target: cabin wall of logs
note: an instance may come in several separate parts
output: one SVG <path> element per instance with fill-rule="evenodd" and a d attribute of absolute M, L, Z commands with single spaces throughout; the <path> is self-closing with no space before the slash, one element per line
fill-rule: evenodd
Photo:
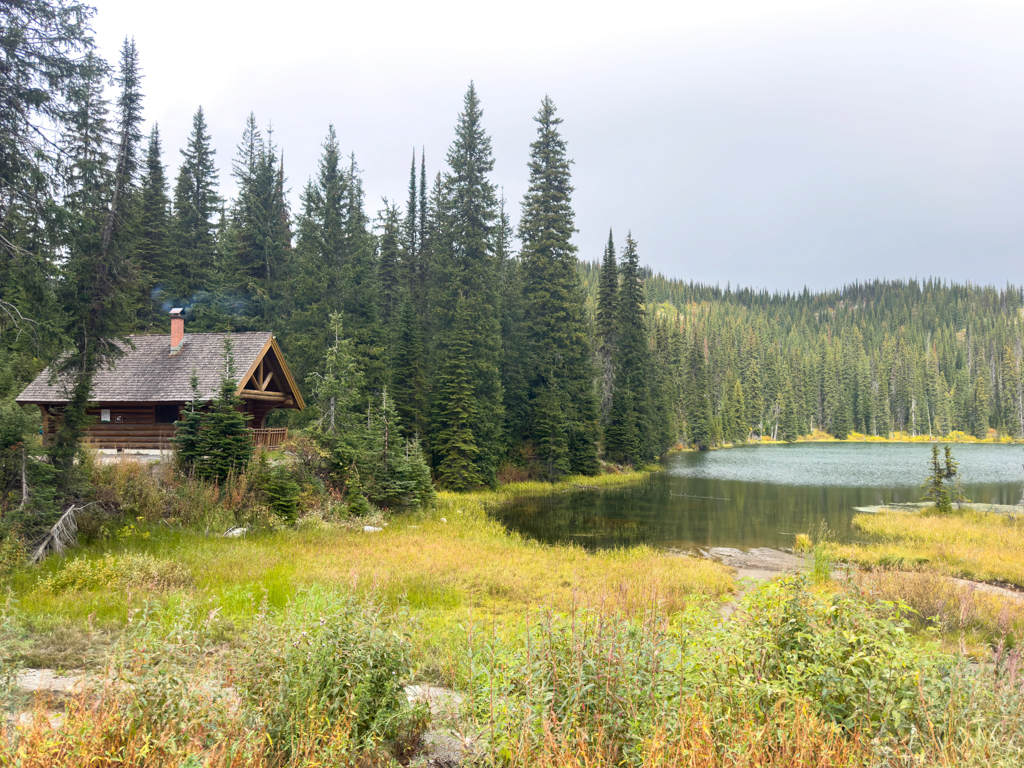
<path fill-rule="evenodd" d="M 145 450 L 170 450 L 175 432 L 173 421 L 178 419 L 184 404 L 164 403 L 100 403 L 96 407 L 87 409 L 87 415 L 95 420 L 87 428 L 85 441 L 97 449 Z M 265 427 L 266 416 L 281 403 L 275 401 L 248 399 L 243 394 L 244 404 L 242 410 L 250 416 L 247 425 L 250 429 L 261 430 Z M 43 442 L 48 445 L 56 431 L 60 409 L 53 406 L 41 405 L 43 417 Z M 162 423 L 157 422 L 157 407 L 164 409 Z"/>

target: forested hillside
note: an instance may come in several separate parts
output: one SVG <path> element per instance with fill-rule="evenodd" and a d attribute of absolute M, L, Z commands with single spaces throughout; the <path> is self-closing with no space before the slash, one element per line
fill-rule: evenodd
<path fill-rule="evenodd" d="M 842 438 L 852 432 L 884 437 L 893 432 L 944 435 L 955 430 L 984 439 L 991 430 L 1015 437 L 1024 435 L 1021 366 L 1023 311 L 1022 288 L 1010 285 L 1002 289 L 945 283 L 937 278 L 924 281 L 873 281 L 823 293 L 782 294 L 695 284 L 645 272 L 647 314 L 662 319 L 689 339 L 691 375 L 681 383 L 684 407 L 689 406 L 689 440 L 699 443 L 733 442 L 754 435 L 790 440 L 818 429 Z M 597 308 L 600 267 L 594 262 L 579 267 L 593 308 Z M 698 376 L 707 376 L 707 386 L 694 386 Z M 711 417 L 697 415 L 705 406 L 711 409 Z M 694 348 L 704 349 L 702 364 Z"/>
<path fill-rule="evenodd" d="M 143 68 L 133 40 L 126 40 L 116 69 L 96 55 L 89 34 L 90 9 L 57 3 L 53 14 L 13 16 L 8 80 L 1 90 L 0 215 L 0 388 L 6 420 L 21 425 L 4 438 L 6 449 L 31 430 L 31 414 L 18 412 L 10 400 L 42 367 L 59 358 L 78 383 L 51 460 L 55 468 L 70 467 L 93 372 L 117 360 L 116 340 L 134 332 L 165 333 L 169 308 L 186 307 L 187 331 L 270 330 L 277 334 L 298 380 L 311 385 L 331 361 L 329 346 L 347 338 L 359 384 L 350 408 L 360 414 L 386 390 L 406 436 L 420 437 L 438 483 L 456 489 L 493 484 L 504 465 L 544 478 L 598 471 L 601 459 L 637 465 L 651 460 L 679 442 L 702 447 L 763 437 L 790 440 L 818 429 L 834 435 L 950 432 L 1023 434 L 1021 289 L 877 281 L 822 294 L 782 295 L 690 284 L 643 270 L 642 234 L 610 237 L 601 262 L 579 262 L 575 247 L 570 156 L 553 101 L 542 99 L 527 169 L 529 188 L 515 216 L 490 179 L 494 161 L 480 97 L 470 83 L 446 154 L 430 169 L 423 149 L 413 151 L 406 200 L 368 211 L 356 157 L 344 152 L 335 126 L 327 126 L 318 171 L 301 188 L 297 210 L 290 209 L 284 151 L 250 114 L 232 159 L 216 158 L 201 106 L 194 115 L 191 137 L 169 169 L 157 124 L 144 136 Z M 218 180 L 229 172 L 238 187 L 234 199 L 222 199 Z"/>

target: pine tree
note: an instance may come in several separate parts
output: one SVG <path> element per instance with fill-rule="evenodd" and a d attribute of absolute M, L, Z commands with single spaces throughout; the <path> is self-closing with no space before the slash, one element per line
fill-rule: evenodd
<path fill-rule="evenodd" d="M 609 238 L 604 252 L 601 269 L 597 306 L 597 337 L 598 351 L 601 368 L 601 410 L 602 424 L 607 425 L 612 404 L 612 396 L 614 385 L 614 369 L 615 331 L 617 323 L 618 307 L 619 273 L 612 233 L 609 229 Z"/>
<path fill-rule="evenodd" d="M 138 235 L 135 252 L 140 272 L 140 299 L 139 322 L 147 326 L 154 322 L 161 310 L 167 290 L 167 281 L 172 272 L 170 244 L 170 203 L 164 166 L 162 162 L 162 150 L 158 124 L 154 124 L 150 134 L 146 158 L 146 172 L 142 179 Z"/>
<path fill-rule="evenodd" d="M 397 312 L 400 299 L 405 288 L 401 273 L 402 251 L 402 227 L 400 214 L 397 206 L 387 205 L 381 215 L 382 223 L 382 230 L 379 242 L 378 281 L 380 288 L 380 317 L 386 328 Z"/>
<path fill-rule="evenodd" d="M 187 147 L 181 151 L 183 161 L 177 177 L 174 194 L 173 234 L 175 257 L 175 270 L 168 289 L 175 298 L 175 303 L 189 303 L 199 292 L 212 292 L 217 289 L 215 223 L 213 219 L 220 209 L 220 199 L 217 193 L 218 173 L 214 164 L 215 151 L 212 147 L 202 107 L 199 107 L 193 118 L 193 125 Z"/>
<path fill-rule="evenodd" d="M 392 345 L 391 370 L 391 388 L 395 410 L 399 417 L 405 438 L 420 438 L 426 434 L 426 391 L 425 347 L 421 329 L 421 324 L 409 291 L 402 293 Z"/>
<path fill-rule="evenodd" d="M 976 382 L 972 410 L 972 433 L 980 439 L 987 438 L 989 427 L 989 412 L 991 399 L 987 365 L 982 364 Z"/>
<path fill-rule="evenodd" d="M 527 340 L 532 436 L 537 446 L 537 455 L 547 478 L 555 478 L 571 470 L 594 473 L 597 469 L 598 409 L 592 387 L 593 375 L 584 310 L 584 300 L 576 266 L 576 249 L 570 240 L 575 231 L 571 197 L 570 161 L 566 155 L 566 144 L 559 131 L 561 120 L 551 99 L 545 96 L 537 115 L 538 137 L 531 145 L 530 185 L 523 201 L 519 233 L 522 243 L 523 291 Z"/>
<path fill-rule="evenodd" d="M 86 408 L 91 397 L 94 372 L 115 362 L 123 353 L 134 310 L 134 271 L 128 257 L 131 236 L 130 203 L 137 191 L 134 160 L 137 156 L 140 120 L 137 62 L 133 46 L 127 47 L 118 82 L 123 86 L 118 101 L 118 128 L 116 142 L 112 140 L 107 120 L 107 104 L 103 96 L 103 86 L 109 67 L 92 53 L 81 86 L 72 95 L 75 110 L 65 142 L 72 169 L 62 217 L 62 233 L 67 255 L 61 298 L 66 320 L 65 335 L 74 345 L 58 364 L 58 372 L 71 375 L 73 383 L 67 405 L 62 409 L 59 429 L 50 447 L 51 461 L 57 469 L 59 489 L 69 493 L 77 481 L 74 459 L 87 424 Z"/>
<path fill-rule="evenodd" d="M 464 490 L 482 485 L 488 480 L 480 468 L 480 452 L 473 424 L 481 419 L 472 375 L 473 331 L 467 300 L 460 299 L 457 304 L 454 318 L 439 366 L 436 389 L 439 396 L 435 400 L 435 412 L 433 420 L 435 435 L 432 446 L 439 459 L 436 463 L 438 481 L 442 486 L 455 490 Z"/>
<path fill-rule="evenodd" d="M 939 512 L 949 512 L 951 508 L 950 494 L 944 483 L 947 479 L 946 469 L 940 463 L 938 445 L 933 442 L 930 463 L 930 473 L 923 487 L 927 490 L 921 500 L 925 501 L 931 501 Z M 955 466 L 953 470 L 955 476 Z"/>
<path fill-rule="evenodd" d="M 643 290 L 639 269 L 636 243 L 629 233 L 622 256 L 621 285 L 619 296 L 614 364 L 615 380 L 609 423 L 605 435 L 605 453 L 614 461 L 640 466 L 655 457 L 655 450 L 650 437 L 648 386 L 650 356 L 647 341 L 644 313 Z"/>
<path fill-rule="evenodd" d="M 217 397 L 212 400 L 208 411 L 202 414 L 202 425 L 201 440 L 205 456 L 202 462 L 197 464 L 197 473 L 200 477 L 223 482 L 230 474 L 243 472 L 251 459 L 254 447 L 251 434 L 247 428 L 248 415 L 241 410 L 244 403 L 236 394 L 238 383 L 232 346 L 230 338 L 224 338 L 224 357 L 225 367 Z"/>
<path fill-rule="evenodd" d="M 449 167 L 435 201 L 438 233 L 431 246 L 431 311 L 435 349 L 434 421 L 431 442 L 435 471 L 445 484 L 455 488 L 495 482 L 497 467 L 503 453 L 502 430 L 504 423 L 500 377 L 500 319 L 498 266 L 495 247 L 498 206 L 495 187 L 487 176 L 494 167 L 490 141 L 481 124 L 482 112 L 475 89 L 471 82 L 456 127 L 456 137 L 447 155 Z"/>

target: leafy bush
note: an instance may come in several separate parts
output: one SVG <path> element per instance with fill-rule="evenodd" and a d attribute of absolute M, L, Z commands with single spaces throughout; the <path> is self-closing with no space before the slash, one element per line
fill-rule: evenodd
<path fill-rule="evenodd" d="M 40 583 L 44 588 L 54 593 L 79 590 L 96 590 L 110 588 L 127 588 L 155 590 L 165 590 L 191 586 L 193 582 L 191 574 L 183 564 L 174 561 L 158 559 L 148 554 L 127 553 L 115 556 L 110 553 L 97 560 L 78 558 L 67 562 L 64 567 Z"/>
<path fill-rule="evenodd" d="M 131 460 L 123 460 L 110 463 L 93 465 L 92 482 L 96 490 L 97 498 L 109 513 L 122 514 L 131 518 L 143 518 L 151 522 L 158 521 L 162 517 L 164 510 L 163 490 L 158 479 L 154 474 L 152 465 Z"/>
<path fill-rule="evenodd" d="M 425 710 L 408 705 L 403 686 L 410 673 L 407 644 L 394 630 L 393 619 L 380 606 L 318 591 L 307 593 L 297 608 L 278 626 L 263 618 L 254 631 L 254 643 L 243 685 L 250 704 L 258 711 L 269 739 L 288 755 L 313 732 L 324 731 L 344 738 L 349 754 L 358 754 L 375 743 L 388 742 L 399 752 L 404 744 L 414 743 L 425 722 Z"/>
<path fill-rule="evenodd" d="M 14 644 L 15 633 L 15 617 L 11 598 L 9 596 L 4 603 L 0 605 L 0 710 L 4 709 L 10 696 L 14 689 L 16 667 L 11 650 Z"/>
<path fill-rule="evenodd" d="M 0 527 L 0 581 L 26 562 L 26 552 L 23 541 L 11 527 Z"/>
<path fill-rule="evenodd" d="M 770 582 L 746 597 L 734 620 L 722 624 L 712 608 L 692 606 L 687 614 L 671 620 L 652 611 L 639 622 L 582 610 L 567 616 L 548 615 L 515 633 L 513 642 L 477 635 L 464 673 L 473 717 L 489 732 L 495 762 L 537 763 L 553 744 L 584 744 L 600 765 L 647 764 L 653 736 L 668 744 L 684 744 L 695 724 L 709 729 L 714 745 L 747 739 L 737 729 L 759 729 L 767 739 L 783 738 L 796 718 L 804 718 L 855 741 L 865 735 L 876 744 L 905 744 L 917 734 L 930 733 L 943 739 L 944 728 L 962 726 L 944 719 L 956 694 L 953 684 L 956 662 L 914 645 L 896 606 L 870 603 L 845 594 L 823 595 L 811 591 L 803 577 Z M 771 723 L 773 736 L 763 730 Z"/>

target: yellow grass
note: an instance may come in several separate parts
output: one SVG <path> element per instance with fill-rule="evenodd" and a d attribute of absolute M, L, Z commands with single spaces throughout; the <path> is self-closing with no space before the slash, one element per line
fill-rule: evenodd
<path fill-rule="evenodd" d="M 693 595 L 719 597 L 734 590 L 730 570 L 711 560 L 671 556 L 647 547 L 591 552 L 576 546 L 547 546 L 508 532 L 487 516 L 484 505 L 551 490 L 598 493 L 576 488 L 577 482 L 607 487 L 643 477 L 637 474 L 577 479 L 558 485 L 530 483 L 473 494 L 441 493 L 434 509 L 392 517 L 382 532 L 364 533 L 361 521 L 346 526 L 315 523 L 286 530 L 231 539 L 194 532 L 171 532 L 163 525 L 152 525 L 149 538 L 136 537 L 77 550 L 72 556 L 102 559 L 105 554 L 144 552 L 159 560 L 180 562 L 192 576 L 192 587 L 156 594 L 143 583 L 54 592 L 43 581 L 62 566 L 55 558 L 42 568 L 18 574 L 12 582 L 21 612 L 29 617 L 41 637 L 59 623 L 113 629 L 124 626 L 132 613 L 155 599 L 173 609 L 176 604 L 199 604 L 235 624 L 247 625 L 261 600 L 282 608 L 298 590 L 320 584 L 341 591 L 372 592 L 396 606 L 405 606 L 426 656 L 445 652 L 443 647 L 468 621 L 514 621 L 538 609 L 568 610 L 572 605 L 603 605 L 632 615 L 657 600 L 667 611 L 681 610 Z"/>
<path fill-rule="evenodd" d="M 943 574 L 976 580 L 1004 582 L 1024 587 L 1024 524 L 1016 518 L 964 509 L 961 513 L 937 515 L 928 510 L 913 513 L 886 511 L 876 514 L 858 514 L 853 521 L 854 526 L 869 537 L 869 542 L 831 546 L 834 556 L 867 565 L 919 566 Z"/>

